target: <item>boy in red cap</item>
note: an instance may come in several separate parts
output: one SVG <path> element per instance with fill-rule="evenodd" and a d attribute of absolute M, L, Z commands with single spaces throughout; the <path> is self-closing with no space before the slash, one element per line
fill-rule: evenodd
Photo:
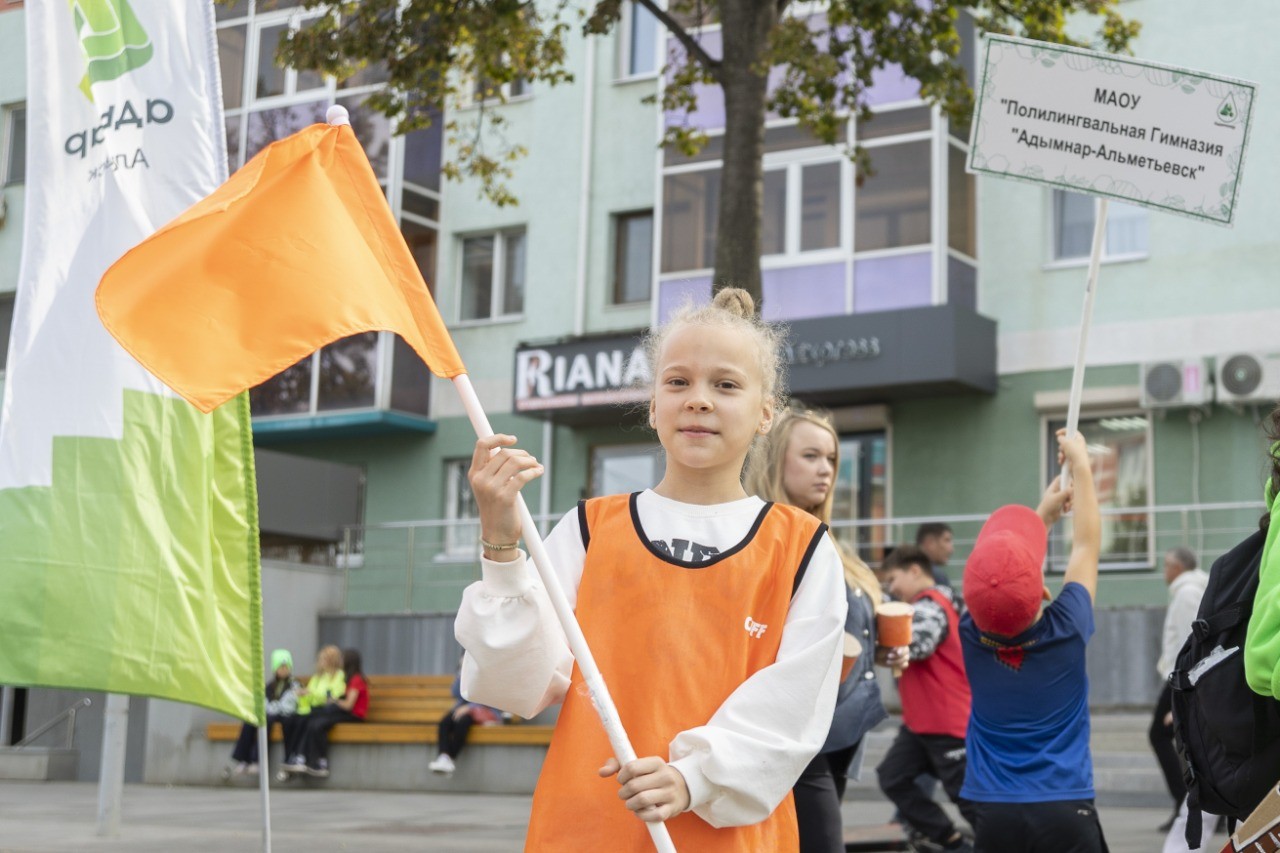
<path fill-rule="evenodd" d="M 973 803 L 977 853 L 1103 853 L 1107 848 L 1094 805 L 1085 648 L 1094 631 L 1093 601 L 1096 590 L 1100 547 L 1100 517 L 1086 444 L 1078 432 L 1070 438 L 1058 431 L 1059 459 L 1070 462 L 1074 485 L 1063 492 L 1056 478 L 1035 510 L 1014 504 L 995 511 L 984 525 L 965 567 L 963 588 L 968 610 L 961 620 L 961 643 L 972 694 L 972 711 L 966 740 L 968 764 L 961 796 Z M 1049 529 L 1073 505 L 1072 547 L 1060 596 L 1042 610 L 1040 605 L 1051 598 L 1041 575 Z"/>

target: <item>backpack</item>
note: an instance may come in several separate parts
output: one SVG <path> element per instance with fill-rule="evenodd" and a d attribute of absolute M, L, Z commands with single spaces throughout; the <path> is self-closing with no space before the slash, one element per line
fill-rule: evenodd
<path fill-rule="evenodd" d="M 1191 632 L 1177 656 L 1174 671 L 1169 675 L 1175 740 L 1184 765 L 1188 811 L 1186 838 L 1191 850 L 1200 846 L 1201 810 L 1228 817 L 1232 823 L 1246 818 L 1280 776 L 1280 701 L 1254 693 L 1246 683 L 1243 661 L 1246 632 L 1259 582 L 1259 570 L 1266 532 L 1260 529 L 1215 561 Z"/>

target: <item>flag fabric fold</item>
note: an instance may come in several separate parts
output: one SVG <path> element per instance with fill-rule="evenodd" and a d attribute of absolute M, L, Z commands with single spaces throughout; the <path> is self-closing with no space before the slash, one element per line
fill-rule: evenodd
<path fill-rule="evenodd" d="M 96 296 L 101 321 L 122 346 L 168 386 L 206 413 L 247 388 L 255 387 L 330 342 L 365 331 L 391 331 L 404 338 L 435 374 L 449 379 L 466 371 L 363 151 L 349 126 L 314 125 L 266 147 L 221 187 L 124 255 L 104 274 Z"/>
<path fill-rule="evenodd" d="M 255 472 L 247 394 L 212 414 L 201 414 L 155 379 L 106 333 L 94 311 L 94 291 L 105 269 L 124 252 L 218 186 L 226 178 L 225 131 L 220 100 L 213 7 L 209 0 L 32 0 L 25 5 L 29 96 L 23 250 L 0 429 L 0 684 L 144 695 L 199 705 L 255 722 L 264 720 L 262 629 Z"/>

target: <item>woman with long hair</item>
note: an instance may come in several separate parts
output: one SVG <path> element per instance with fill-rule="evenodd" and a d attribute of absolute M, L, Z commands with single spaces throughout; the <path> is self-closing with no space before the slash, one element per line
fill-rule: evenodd
<path fill-rule="evenodd" d="M 873 668 L 876 639 L 875 607 L 883 595 L 875 575 L 860 558 L 843 547 L 837 547 L 843 564 L 848 611 L 844 630 L 859 642 L 864 650 L 840 687 L 830 732 L 819 754 L 810 763 L 793 788 L 800 834 L 800 853 L 842 853 L 844 847 L 840 805 L 851 765 L 858 754 L 863 735 L 886 716 Z M 766 446 L 748 465 L 746 490 L 767 500 L 799 507 L 825 523 L 830 524 L 839 459 L 839 442 L 833 426 L 825 415 L 809 410 L 790 409 L 777 419 Z"/>

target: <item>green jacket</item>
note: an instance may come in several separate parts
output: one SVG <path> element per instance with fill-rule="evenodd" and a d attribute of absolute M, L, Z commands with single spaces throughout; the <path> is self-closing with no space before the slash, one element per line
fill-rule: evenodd
<path fill-rule="evenodd" d="M 1276 502 L 1269 479 L 1264 492 L 1270 519 L 1259 569 L 1259 583 L 1246 635 L 1244 664 L 1247 683 L 1253 691 L 1264 696 L 1280 698 L 1280 549 L 1277 545 L 1277 539 L 1280 535 L 1280 505 Z M 1271 447 L 1273 457 L 1280 453 L 1280 441 Z"/>
<path fill-rule="evenodd" d="M 319 673 L 313 675 L 307 685 L 307 693 L 299 698 L 298 714 L 309 714 L 313 707 L 321 707 L 328 703 L 329 698 L 339 699 L 345 696 L 346 690 L 345 674 L 341 669 L 330 675 Z"/>

